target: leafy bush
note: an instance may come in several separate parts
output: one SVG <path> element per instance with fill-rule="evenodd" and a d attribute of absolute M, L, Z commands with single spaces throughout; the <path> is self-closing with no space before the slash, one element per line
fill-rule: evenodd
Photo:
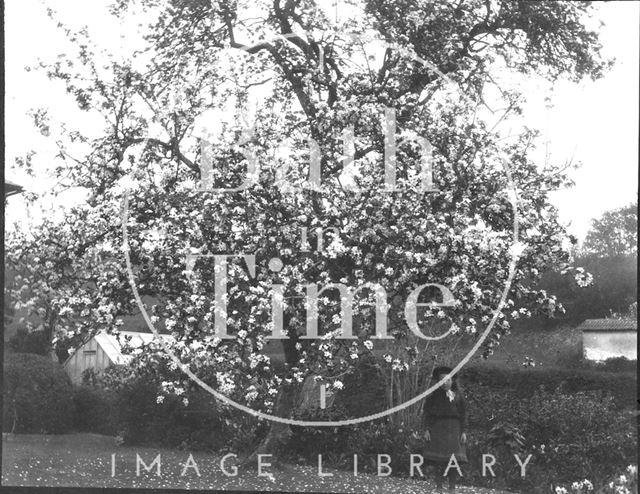
<path fill-rule="evenodd" d="M 261 422 L 217 401 L 207 392 L 198 388 L 185 391 L 180 395 L 163 393 L 161 384 L 164 379 L 170 380 L 174 378 L 168 368 L 161 366 L 136 367 L 129 365 L 113 365 L 98 374 L 88 372 L 83 377 L 87 384 L 107 394 L 112 402 L 113 422 L 121 443 L 129 445 L 157 446 L 195 450 L 241 452 L 256 446 L 268 425 L 265 421 Z"/>
<path fill-rule="evenodd" d="M 594 485 L 590 480 L 586 479 L 572 482 L 570 486 L 556 485 L 553 491 L 556 494 L 586 494 L 594 492 L 594 487 L 597 494 L 630 494 L 638 492 L 638 469 L 636 464 L 629 464 L 623 473 L 615 475 L 603 482 L 601 487 L 598 482 Z"/>
<path fill-rule="evenodd" d="M 353 429 L 349 427 L 313 427 L 291 426 L 291 435 L 288 450 L 293 458 L 303 458 L 315 460 L 318 454 L 322 454 L 324 458 L 337 455 L 347 451 L 347 439 Z M 312 409 L 294 413 L 293 417 L 297 420 L 316 421 L 334 421 L 346 419 L 350 417 L 344 406 L 335 401 L 333 406 L 325 409 Z"/>
<path fill-rule="evenodd" d="M 217 409 L 214 399 L 204 391 L 192 393 L 187 404 L 177 396 L 168 396 L 158 403 L 159 383 L 147 378 L 137 378 L 129 381 L 120 387 L 116 395 L 117 420 L 124 443 L 134 445 L 149 445 L 210 450 L 219 450 L 228 438 L 222 434 L 223 419 Z"/>
<path fill-rule="evenodd" d="M 530 401 L 531 412 L 528 417 L 523 417 L 525 434 L 530 440 L 531 451 L 537 453 L 537 460 L 531 469 L 531 479 L 548 480 L 550 471 L 556 480 L 564 481 L 591 476 L 596 479 L 605 478 L 613 474 L 631 461 L 637 462 L 637 431 L 631 416 L 617 412 L 612 399 L 600 393 L 578 393 L 574 395 L 562 394 L 560 389 L 554 392 L 538 391 Z M 542 445 L 546 445 L 542 453 Z"/>
<path fill-rule="evenodd" d="M 72 387 L 69 379 L 61 365 L 48 358 L 34 354 L 15 353 L 6 355 L 4 371 L 3 390 L 3 431 L 19 433 L 33 433 L 56 434 L 65 433 L 71 431 L 73 411 Z"/>
<path fill-rule="evenodd" d="M 408 476 L 410 465 L 409 459 L 411 454 L 421 454 L 423 443 L 422 439 L 413 436 L 416 431 L 401 424 L 398 425 L 389 420 L 382 420 L 358 425 L 353 433 L 349 444 L 350 450 L 347 460 L 352 461 L 353 454 L 358 454 L 360 466 L 359 470 L 371 473 L 377 473 L 377 459 L 379 454 L 386 454 L 390 456 L 390 464 L 393 475 Z"/>
<path fill-rule="evenodd" d="M 414 430 L 396 425 L 385 419 L 350 426 L 332 427 L 292 427 L 293 434 L 289 443 L 288 451 L 291 460 L 298 462 L 304 461 L 316 467 L 318 459 L 318 453 L 322 455 L 323 467 L 353 469 L 353 455 L 358 454 L 358 471 L 377 474 L 377 459 L 379 454 L 386 454 L 390 456 L 390 464 L 393 475 L 409 475 L 409 454 L 419 454 L 422 442 L 413 437 Z M 299 419 L 310 420 L 341 420 L 349 417 L 345 408 L 338 405 L 324 410 L 317 409 L 295 416 Z"/>
<path fill-rule="evenodd" d="M 347 375 L 344 380 L 344 388 L 338 394 L 338 399 L 352 417 L 358 417 L 364 416 L 384 410 L 385 405 L 384 395 L 385 391 L 385 386 L 383 382 L 379 377 L 379 371 L 376 367 L 376 360 L 374 356 L 363 355 L 358 361 L 355 367 L 354 372 Z"/>
<path fill-rule="evenodd" d="M 222 450 L 235 453 L 240 456 L 249 455 L 266 435 L 270 426 L 270 422 L 264 420 L 260 420 L 255 417 L 233 409 L 226 414 L 224 422 L 225 426 L 223 435 L 227 440 Z"/>
<path fill-rule="evenodd" d="M 85 385 L 74 388 L 73 393 L 74 412 L 73 421 L 73 426 L 75 431 L 84 432 L 89 432 L 107 435 L 116 435 L 118 429 L 115 419 L 115 411 L 113 402 L 115 398 L 112 393 L 90 386 Z"/>
<path fill-rule="evenodd" d="M 630 414 L 618 410 L 612 397 L 599 392 L 580 392 L 568 395 L 562 387 L 551 391 L 541 387 L 528 398 L 517 398 L 486 386 L 479 385 L 468 389 L 471 424 L 474 429 L 470 436 L 469 446 L 470 466 L 469 476 L 478 484 L 524 489 L 528 492 L 545 492 L 554 482 L 566 482 L 577 478 L 606 479 L 631 461 L 636 461 L 636 427 Z M 497 479 L 482 477 L 481 462 L 483 452 L 493 454 L 502 470 L 496 470 Z M 519 468 L 513 457 L 513 453 L 519 453 L 522 460 L 533 454 L 525 479 L 519 478 Z"/>
<path fill-rule="evenodd" d="M 123 387 L 135 380 L 140 378 L 133 367 L 126 365 L 111 365 L 106 369 L 97 373 L 92 369 L 86 369 L 82 375 L 83 383 L 99 387 L 106 390 L 117 392 Z M 146 376 L 152 380 L 154 376 Z"/>

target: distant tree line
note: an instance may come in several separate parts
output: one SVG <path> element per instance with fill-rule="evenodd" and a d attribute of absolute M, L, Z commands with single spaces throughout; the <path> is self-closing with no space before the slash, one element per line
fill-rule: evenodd
<path fill-rule="evenodd" d="M 520 325 L 530 327 L 552 327 L 562 323 L 576 324 L 591 318 L 620 317 L 637 318 L 637 202 L 604 213 L 599 219 L 594 219 L 582 247 L 575 250 L 575 265 L 583 267 L 593 278 L 592 285 L 582 288 L 571 276 L 567 276 L 557 271 L 549 271 L 542 276 L 539 287 L 555 294 L 566 310 L 564 316 L 551 318 L 541 315 L 529 320 L 523 320 Z"/>

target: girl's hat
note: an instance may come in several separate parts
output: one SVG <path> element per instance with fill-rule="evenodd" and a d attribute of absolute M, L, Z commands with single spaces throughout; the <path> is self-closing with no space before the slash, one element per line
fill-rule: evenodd
<path fill-rule="evenodd" d="M 439 366 L 435 368 L 434 369 L 432 375 L 433 380 L 434 379 L 438 379 L 438 375 L 445 374 L 445 375 L 450 373 L 453 369 L 451 367 L 445 366 Z M 456 376 L 453 376 L 452 379 L 456 379 Z"/>

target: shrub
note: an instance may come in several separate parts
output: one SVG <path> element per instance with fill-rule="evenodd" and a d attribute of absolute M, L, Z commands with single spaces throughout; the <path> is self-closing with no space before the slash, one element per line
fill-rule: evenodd
<path fill-rule="evenodd" d="M 121 385 L 116 392 L 117 423 L 123 443 L 133 445 L 148 445 L 199 450 L 220 450 L 229 439 L 224 430 L 225 422 L 216 405 L 214 398 L 204 391 L 199 390 L 190 394 L 187 406 L 178 396 L 168 396 L 158 403 L 159 385 L 155 380 L 144 377 L 132 379 Z"/>
<path fill-rule="evenodd" d="M 115 420 L 114 397 L 112 393 L 90 386 L 85 385 L 74 388 L 73 392 L 74 412 L 73 422 L 74 430 L 82 432 L 89 432 L 107 435 L 116 435 L 118 428 Z"/>
<path fill-rule="evenodd" d="M 323 467 L 353 469 L 353 455 L 358 454 L 358 471 L 362 472 L 377 473 L 377 459 L 379 454 L 389 455 L 393 475 L 409 475 L 409 454 L 414 453 L 419 454 L 421 443 L 411 436 L 415 431 L 384 419 L 351 426 L 331 427 L 308 427 L 292 426 L 292 438 L 289 442 L 288 450 L 291 460 L 298 462 L 305 461 L 316 467 L 318 459 L 318 453 L 322 455 Z M 296 419 L 309 420 L 341 420 L 349 417 L 345 408 L 338 405 L 324 410 L 318 409 L 295 415 Z"/>
<path fill-rule="evenodd" d="M 136 373 L 135 369 L 127 365 L 118 364 L 111 365 L 106 369 L 96 374 L 93 369 L 86 369 L 82 374 L 83 383 L 99 387 L 103 389 L 116 392 L 128 384 L 140 378 Z"/>
<path fill-rule="evenodd" d="M 351 463 L 353 454 L 358 454 L 361 465 L 358 470 L 377 474 L 377 459 L 379 454 L 386 454 L 390 456 L 390 464 L 393 475 L 405 476 L 409 474 L 410 461 L 409 463 L 410 454 L 422 454 L 423 440 L 412 436 L 416 433 L 421 432 L 406 427 L 402 424 L 396 424 L 389 420 L 380 420 L 359 425 L 353 433 L 350 443 L 350 453 L 347 458 Z"/>
<path fill-rule="evenodd" d="M 530 400 L 530 415 L 524 418 L 525 437 L 530 438 L 531 452 L 537 452 L 538 459 L 532 469 L 532 479 L 537 477 L 548 482 L 550 471 L 556 480 L 564 481 L 591 476 L 596 479 L 608 477 L 632 461 L 636 463 L 636 428 L 630 416 L 617 411 L 611 398 L 596 392 L 571 395 L 562 394 L 560 389 L 554 392 L 538 391 Z M 545 444 L 544 452 L 539 452 Z"/>
<path fill-rule="evenodd" d="M 599 494 L 630 494 L 638 492 L 638 469 L 636 464 L 629 464 L 624 472 L 616 475 L 602 483 L 600 487 L 598 482 L 595 485 L 587 479 L 572 482 L 570 486 L 556 485 L 553 491 L 556 494 L 587 494 L 595 491 Z"/>
<path fill-rule="evenodd" d="M 347 375 L 344 380 L 344 388 L 338 394 L 337 398 L 351 416 L 356 417 L 364 416 L 384 410 L 385 405 L 384 395 L 385 391 L 385 386 L 380 377 L 379 371 L 376 367 L 376 361 L 374 356 L 363 355 L 358 361 L 355 367 L 354 372 Z"/>
<path fill-rule="evenodd" d="M 4 370 L 3 415 L 3 431 L 21 433 L 33 433 L 56 434 L 69 432 L 72 426 L 73 408 L 72 387 L 69 379 L 61 365 L 48 358 L 34 354 L 15 353 L 6 355 Z"/>
<path fill-rule="evenodd" d="M 240 456 L 245 455 L 249 455 L 266 435 L 271 424 L 270 422 L 264 420 L 260 420 L 253 416 L 232 409 L 225 419 L 224 437 L 228 438 L 223 449 L 223 450 L 235 453 Z"/>
<path fill-rule="evenodd" d="M 630 414 L 617 410 L 612 397 L 599 392 L 580 392 L 567 395 L 562 387 L 551 391 L 541 387 L 526 399 L 502 394 L 499 390 L 479 385 L 468 389 L 472 431 L 469 442 L 470 468 L 469 475 L 476 484 L 480 484 L 523 489 L 528 492 L 545 492 L 555 482 L 566 482 L 578 478 L 603 479 L 615 473 L 621 467 L 636 459 L 636 428 Z M 497 478 L 482 477 L 481 456 L 484 452 L 494 454 L 501 469 L 496 471 Z M 516 451 L 524 461 L 529 454 L 533 454 L 525 479 L 519 479 L 519 468 L 512 456 Z"/>
<path fill-rule="evenodd" d="M 195 450 L 218 451 L 230 450 L 239 453 L 255 446 L 264 434 L 269 423 L 237 411 L 227 405 L 217 402 L 211 394 L 199 388 L 191 390 L 179 396 L 162 392 L 161 382 L 165 379 L 171 380 L 178 371 L 172 371 L 164 366 L 149 366 L 113 365 L 97 375 L 86 374 L 87 382 L 105 391 L 113 396 L 114 419 L 120 442 L 130 445 L 160 446 Z"/>
<path fill-rule="evenodd" d="M 313 427 L 291 426 L 292 434 L 289 441 L 289 451 L 293 458 L 306 458 L 315 462 L 318 454 L 322 454 L 324 459 L 329 456 L 338 458 L 341 453 L 348 452 L 347 439 L 353 429 L 349 427 Z M 294 413 L 293 417 L 297 420 L 316 421 L 334 421 L 346 419 L 350 417 L 345 408 L 336 400 L 331 407 L 324 409 L 311 409 Z"/>

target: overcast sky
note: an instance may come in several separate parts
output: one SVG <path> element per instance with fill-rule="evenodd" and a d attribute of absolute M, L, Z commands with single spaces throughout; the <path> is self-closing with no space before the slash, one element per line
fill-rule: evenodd
<path fill-rule="evenodd" d="M 571 175 L 576 184 L 573 188 L 555 193 L 553 199 L 570 231 L 581 239 L 585 236 L 591 220 L 606 211 L 637 200 L 638 150 L 638 81 L 640 2 L 609 2 L 598 4 L 599 18 L 605 23 L 601 36 L 605 56 L 617 58 L 616 66 L 602 79 L 575 84 L 567 82 L 556 83 L 551 90 L 543 84 L 532 80 L 526 81 L 529 101 L 525 115 L 527 125 L 540 129 L 552 160 L 560 163 L 571 159 L 584 165 Z M 66 115 L 73 119 L 83 118 L 73 109 L 73 104 L 61 85 L 47 80 L 41 73 L 25 70 L 25 66 L 34 65 L 39 58 L 50 60 L 66 49 L 66 42 L 45 13 L 45 2 L 38 0 L 6 0 L 5 5 L 5 52 L 6 60 L 5 131 L 6 135 L 5 172 L 7 179 L 20 183 L 30 190 L 41 193 L 51 189 L 52 183 L 40 174 L 35 180 L 12 168 L 14 159 L 32 149 L 38 151 L 35 162 L 40 168 L 53 162 L 56 148 L 34 130 L 27 113 L 31 108 L 50 107 L 53 115 L 62 121 Z M 96 7 L 107 3 L 96 1 L 65 0 L 65 2 L 51 2 L 66 20 L 78 26 L 86 23 L 92 36 L 104 43 L 128 43 L 120 35 L 128 26 L 120 26 L 115 29 L 105 21 L 104 11 Z M 28 210 L 20 196 L 10 197 L 6 213 L 7 224 L 39 217 L 37 212 Z M 78 192 L 72 192 L 59 198 L 58 203 L 66 204 Z M 554 106 L 550 107 L 544 102 L 547 96 L 551 97 Z"/>

